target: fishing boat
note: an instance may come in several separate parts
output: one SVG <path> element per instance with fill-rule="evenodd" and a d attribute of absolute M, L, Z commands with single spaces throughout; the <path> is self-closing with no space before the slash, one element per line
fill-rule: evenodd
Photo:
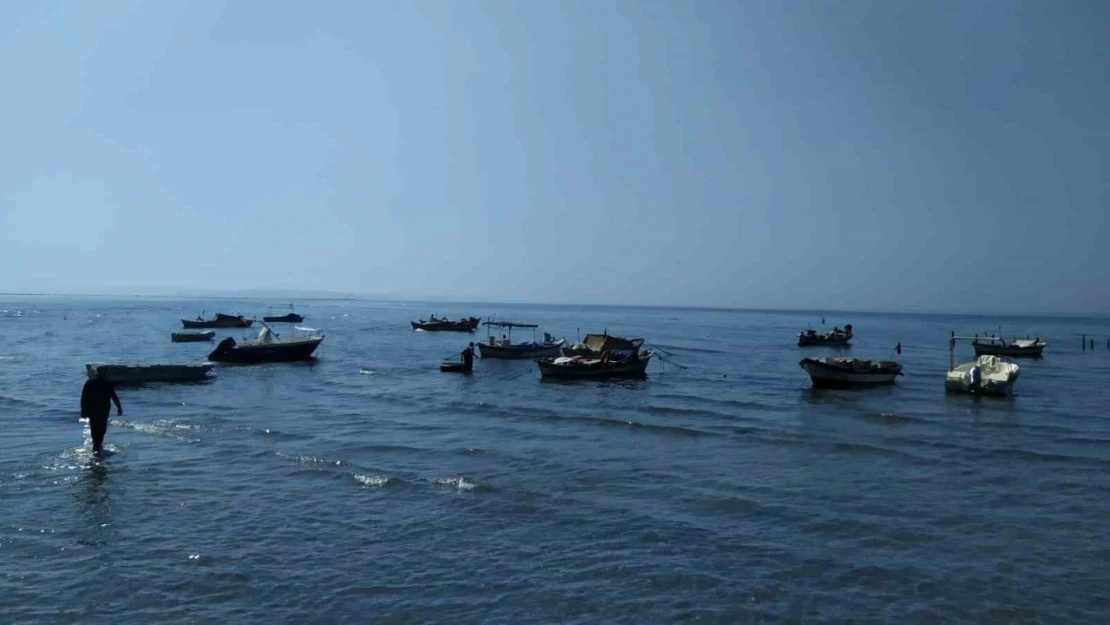
<path fill-rule="evenodd" d="M 288 308 L 290 312 L 283 315 L 275 315 L 269 314 L 263 317 L 263 320 L 268 323 L 299 323 L 304 321 L 304 317 L 294 312 L 293 304 L 289 304 Z M 273 313 L 273 308 L 271 306 L 267 313 Z"/>
<path fill-rule="evenodd" d="M 203 314 L 194 320 L 181 319 L 184 328 L 188 329 L 211 328 L 249 328 L 255 320 L 246 318 L 241 315 L 228 315 L 219 313 L 212 319 L 204 319 Z"/>
<path fill-rule="evenodd" d="M 545 332 L 542 342 L 536 340 L 535 330 L 539 325 L 525 323 L 498 321 L 488 321 L 483 323 L 488 329 L 489 335 L 486 343 L 477 343 L 482 358 L 501 359 L 535 359 L 560 355 L 562 348 L 565 343 L 564 339 L 556 340 Z M 512 343 L 512 332 L 513 328 L 531 328 L 533 332 L 533 340 L 529 342 Z M 493 328 L 499 328 L 506 331 L 499 340 L 494 332 Z"/>
<path fill-rule="evenodd" d="M 542 358 L 537 361 L 542 378 L 559 379 L 591 379 L 638 378 L 646 376 L 646 369 L 654 354 L 654 350 L 648 350 L 624 352 L 617 351 L 607 352 L 600 358 L 590 358 L 579 356 L 566 356 Z"/>
<path fill-rule="evenodd" d="M 473 317 L 452 321 L 445 318 L 438 318 L 433 314 L 428 320 L 423 320 L 410 322 L 412 326 L 413 330 L 434 331 L 473 332 L 478 326 L 480 319 Z"/>
<path fill-rule="evenodd" d="M 606 331 L 601 334 L 587 334 L 584 340 L 572 346 L 562 348 L 563 355 L 569 357 L 578 356 L 596 358 L 608 351 L 637 351 L 644 343 L 644 338 L 627 338 L 610 335 Z"/>
<path fill-rule="evenodd" d="M 211 361 L 226 363 L 249 364 L 276 362 L 287 362 L 311 360 L 314 352 L 324 339 L 323 335 L 313 335 L 290 338 L 282 338 L 271 331 L 269 327 L 264 327 L 257 339 L 238 342 L 233 338 L 229 337 L 220 342 L 207 358 Z"/>
<path fill-rule="evenodd" d="M 87 363 L 86 368 L 86 373 L 89 379 L 100 378 L 116 384 L 139 384 L 155 382 L 193 382 L 202 381 L 208 378 L 213 365 L 209 363 L 189 364 L 128 363 Z"/>
<path fill-rule="evenodd" d="M 1040 358 L 1047 343 L 1038 337 L 1034 339 L 1012 339 L 1008 341 L 1000 336 L 994 335 L 986 335 L 982 336 L 976 335 L 971 342 L 977 356 L 988 355 L 1016 357 L 1027 357 Z"/>
<path fill-rule="evenodd" d="M 799 364 L 810 376 L 814 387 L 825 388 L 842 388 L 856 386 L 882 385 L 893 383 L 902 373 L 902 367 L 899 363 L 891 361 L 880 361 L 876 363 L 855 358 L 803 358 Z"/>
<path fill-rule="evenodd" d="M 200 342 L 211 341 L 215 336 L 215 332 L 211 331 L 206 331 L 202 332 L 190 332 L 172 333 L 171 338 L 172 342 Z"/>
<path fill-rule="evenodd" d="M 1011 393 L 1013 386 L 1020 374 L 1020 367 L 1015 363 L 1004 361 L 997 355 L 979 355 L 975 361 L 956 365 L 954 357 L 955 344 L 959 340 L 968 340 L 974 342 L 974 337 L 957 337 L 953 332 L 950 338 L 950 366 L 945 378 L 946 391 L 978 395 L 1006 396 Z"/>
<path fill-rule="evenodd" d="M 799 347 L 814 346 L 842 347 L 849 347 L 849 341 L 853 338 L 852 324 L 846 324 L 844 329 L 837 328 L 824 334 L 820 334 L 811 328 L 800 332 L 797 337 L 797 343 Z"/>

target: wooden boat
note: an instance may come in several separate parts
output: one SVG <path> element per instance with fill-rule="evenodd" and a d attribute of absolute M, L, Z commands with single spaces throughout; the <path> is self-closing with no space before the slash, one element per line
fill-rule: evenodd
<path fill-rule="evenodd" d="M 202 381 L 208 378 L 213 365 L 209 363 L 191 364 L 124 363 L 87 363 L 86 368 L 86 374 L 91 379 L 98 377 L 116 384 L 140 384 L 154 382 L 193 382 Z"/>
<path fill-rule="evenodd" d="M 988 355 L 1016 357 L 1029 357 L 1040 358 L 1047 343 L 1038 338 L 1032 339 L 1014 339 L 1009 341 L 999 336 L 976 336 L 972 341 L 972 345 L 977 356 Z"/>
<path fill-rule="evenodd" d="M 956 365 L 954 356 L 955 344 L 961 340 L 975 342 L 977 337 L 957 337 L 953 331 L 950 337 L 950 366 L 945 378 L 945 387 L 948 392 L 953 392 L 980 395 L 1006 396 L 1011 393 L 1013 386 L 1020 374 L 1020 368 L 1017 364 L 1001 360 L 997 355 L 979 355 L 975 361 Z"/>
<path fill-rule="evenodd" d="M 803 358 L 799 364 L 810 376 L 814 387 L 825 388 L 842 388 L 854 386 L 880 385 L 893 383 L 902 373 L 902 367 L 898 362 L 886 361 L 874 362 L 853 358 L 826 358 Z"/>
<path fill-rule="evenodd" d="M 245 318 L 241 315 L 235 316 L 218 313 L 215 318 L 206 320 L 201 317 L 195 320 L 180 319 L 184 328 L 188 329 L 211 328 L 250 328 L 254 320 Z"/>
<path fill-rule="evenodd" d="M 550 357 L 537 360 L 542 378 L 563 379 L 597 379 L 645 377 L 647 367 L 654 353 L 651 349 L 637 352 L 605 352 L 610 356 L 601 358 L 567 357 Z"/>
<path fill-rule="evenodd" d="M 446 361 L 440 364 L 440 372 L 465 373 L 472 373 L 472 365 L 468 366 L 465 362 L 459 361 Z"/>
<path fill-rule="evenodd" d="M 283 315 L 267 315 L 263 317 L 263 321 L 270 323 L 299 323 L 304 321 L 304 317 L 293 312 L 293 306 L 291 303 L 288 308 L 290 312 Z M 271 309 L 267 312 L 272 312 L 272 306 Z"/>
<path fill-rule="evenodd" d="M 599 358 L 605 351 L 636 351 L 642 346 L 644 338 L 627 338 L 605 334 L 587 334 L 583 341 L 570 347 L 564 347 L 562 351 L 564 355 L 570 357 L 577 356 Z"/>
<path fill-rule="evenodd" d="M 473 332 L 478 325 L 480 319 L 474 317 L 453 321 L 446 319 L 435 318 L 434 316 L 430 319 L 411 322 L 413 330 L 436 331 Z"/>
<path fill-rule="evenodd" d="M 849 342 L 853 337 L 852 324 L 847 324 L 843 330 L 837 328 L 824 334 L 820 334 L 811 328 L 798 333 L 798 347 L 815 346 L 842 347 L 849 347 Z"/>
<path fill-rule="evenodd" d="M 565 342 L 564 338 L 556 341 L 548 334 L 544 332 L 544 340 L 540 342 L 536 340 L 535 335 L 536 324 L 495 321 L 488 321 L 483 323 L 489 330 L 489 335 L 486 343 L 477 343 L 482 358 L 501 359 L 535 359 L 560 355 Z M 533 342 L 512 343 L 512 328 L 533 328 Z M 500 328 L 508 331 L 500 340 L 494 335 L 493 328 Z"/>
<path fill-rule="evenodd" d="M 314 352 L 324 339 L 323 335 L 313 335 L 304 337 L 285 339 L 276 336 L 267 328 L 263 328 L 258 339 L 238 342 L 229 337 L 220 342 L 215 349 L 209 354 L 208 359 L 215 362 L 246 364 L 253 364 L 273 362 L 287 362 L 311 360 Z"/>
<path fill-rule="evenodd" d="M 171 338 L 172 342 L 201 342 L 210 341 L 215 337 L 215 332 L 211 331 L 206 331 L 202 332 L 192 332 L 172 333 Z"/>

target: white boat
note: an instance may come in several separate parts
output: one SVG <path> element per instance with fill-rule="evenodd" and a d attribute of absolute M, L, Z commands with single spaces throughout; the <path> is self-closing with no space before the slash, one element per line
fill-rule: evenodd
<path fill-rule="evenodd" d="M 951 368 L 947 373 L 945 382 L 947 391 L 981 395 L 1005 396 L 1009 394 L 1020 373 L 1020 369 L 1017 364 L 1003 361 L 997 356 L 991 355 L 978 356 L 976 361 L 962 364 Z"/>
<path fill-rule="evenodd" d="M 810 376 L 814 387 L 841 388 L 853 386 L 881 385 L 893 383 L 902 373 L 902 367 L 899 363 L 891 361 L 880 361 L 874 364 L 870 361 L 853 358 L 839 358 L 826 357 L 822 358 L 806 358 L 801 360 L 799 364 Z"/>
<path fill-rule="evenodd" d="M 188 364 L 98 363 L 87 363 L 86 372 L 89 379 L 100 378 L 116 384 L 140 384 L 152 382 L 193 382 L 207 379 L 210 371 L 214 366 L 210 363 Z"/>

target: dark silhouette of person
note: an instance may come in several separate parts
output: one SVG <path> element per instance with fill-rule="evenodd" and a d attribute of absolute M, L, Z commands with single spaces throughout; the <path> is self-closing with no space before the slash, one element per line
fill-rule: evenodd
<path fill-rule="evenodd" d="M 466 368 L 471 369 L 473 365 L 474 357 L 474 343 L 470 342 L 467 348 L 463 350 L 461 354 Z"/>
<path fill-rule="evenodd" d="M 122 408 L 113 384 L 98 376 L 87 381 L 83 388 L 81 398 L 81 416 L 89 419 L 89 424 L 93 442 L 93 452 L 100 452 L 107 427 L 112 401 L 117 406 L 117 415 L 122 415 Z"/>

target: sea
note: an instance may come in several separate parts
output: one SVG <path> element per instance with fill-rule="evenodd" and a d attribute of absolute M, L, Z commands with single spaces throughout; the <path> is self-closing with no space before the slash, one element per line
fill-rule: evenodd
<path fill-rule="evenodd" d="M 0 296 L 0 624 L 469 623 L 929 623 L 1053 624 L 1110 623 L 1110 320 L 1103 318 L 854 313 L 312 300 L 294 302 L 303 324 L 326 334 L 315 363 L 217 367 L 210 382 L 120 387 L 123 416 L 112 416 L 102 457 L 91 456 L 88 426 L 79 421 L 79 399 L 87 361 L 202 362 L 213 344 L 172 344 L 169 334 L 203 311 L 262 315 L 273 302 L 264 300 Z M 433 314 L 530 322 L 572 342 L 589 331 L 643 337 L 658 350 L 645 380 L 543 382 L 534 362 L 479 360 L 472 375 L 439 373 L 437 365 L 487 335 L 413 332 L 408 321 Z M 999 331 L 1049 340 L 1043 359 L 1020 361 L 1021 375 L 1009 399 L 945 394 L 949 334 Z M 906 372 L 893 386 L 860 390 L 814 390 L 798 360 L 838 352 L 795 346 L 798 330 L 849 324 L 857 336 L 844 356 L 900 360 Z M 957 346 L 956 362 L 972 360 L 970 345 Z M 219 336 L 241 337 L 255 330 L 218 330 Z M 1096 339 L 1093 351 L 1080 348 L 1083 333 Z"/>

